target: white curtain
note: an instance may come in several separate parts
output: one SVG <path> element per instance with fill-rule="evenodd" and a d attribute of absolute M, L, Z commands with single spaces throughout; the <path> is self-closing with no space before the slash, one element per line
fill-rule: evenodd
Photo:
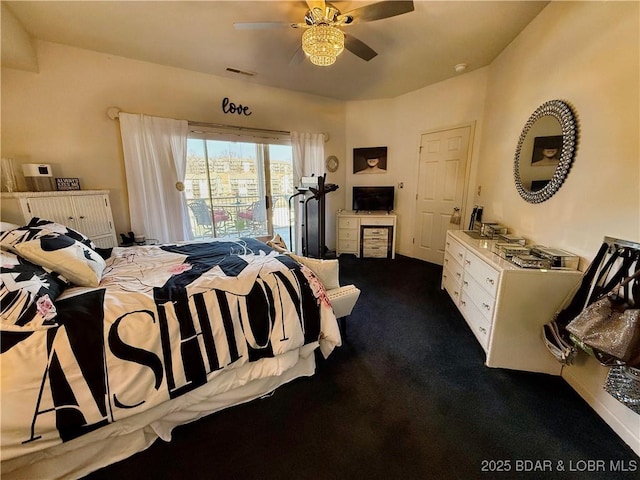
<path fill-rule="evenodd" d="M 183 183 L 185 174 L 186 162 L 188 122 L 184 120 L 177 120 L 134 114 L 119 113 L 119 118 L 124 154 L 131 222 L 131 228 L 136 235 L 144 235 L 149 239 L 155 239 L 162 243 L 173 242 L 191 239 L 191 235 Z"/>
<path fill-rule="evenodd" d="M 307 133 L 291 132 L 291 138 L 293 154 L 293 169 L 294 183 L 299 184 L 302 176 L 321 176 L 325 173 L 324 150 L 324 135 L 321 133 Z M 295 249 L 298 254 L 302 254 L 302 231 L 301 226 L 303 215 L 303 210 L 302 205 L 297 201 L 295 211 L 295 221 L 294 225 L 295 237 Z"/>

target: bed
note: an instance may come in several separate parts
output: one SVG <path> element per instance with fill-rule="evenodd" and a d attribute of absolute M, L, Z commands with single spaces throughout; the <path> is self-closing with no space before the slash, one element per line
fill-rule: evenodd
<path fill-rule="evenodd" d="M 325 286 L 309 267 L 253 238 L 244 239 L 115 248 L 111 251 L 98 250 L 87 237 L 64 226 L 35 218 L 29 225 L 1 233 L 2 255 L 2 327 L 0 334 L 1 469 L 3 478 L 77 478 L 149 447 L 158 437 L 169 442 L 172 429 L 227 407 L 259 398 L 297 377 L 314 375 L 316 348 L 326 357 L 341 343 L 340 331 Z"/>

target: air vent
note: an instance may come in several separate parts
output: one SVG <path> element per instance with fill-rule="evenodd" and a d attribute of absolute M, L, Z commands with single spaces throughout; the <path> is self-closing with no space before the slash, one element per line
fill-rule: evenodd
<path fill-rule="evenodd" d="M 229 72 L 243 75 L 248 76 L 253 76 L 256 74 L 252 72 L 243 71 L 235 68 L 228 67 L 225 69 Z"/>

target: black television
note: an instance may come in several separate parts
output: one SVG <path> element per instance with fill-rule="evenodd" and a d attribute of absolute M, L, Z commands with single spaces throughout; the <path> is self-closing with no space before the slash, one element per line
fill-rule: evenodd
<path fill-rule="evenodd" d="M 353 186 L 352 209 L 357 212 L 362 211 L 382 211 L 391 212 L 394 208 L 394 186 Z"/>

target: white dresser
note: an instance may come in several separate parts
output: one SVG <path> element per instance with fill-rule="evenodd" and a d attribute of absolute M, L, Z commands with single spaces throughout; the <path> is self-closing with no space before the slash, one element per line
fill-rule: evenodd
<path fill-rule="evenodd" d="M 37 217 L 66 225 L 88 236 L 98 247 L 105 248 L 118 246 L 109 198 L 109 192 L 104 190 L 72 191 L 24 192 L 2 193 L 1 216 L 3 221 L 24 225 L 28 223 L 32 217 Z"/>
<path fill-rule="evenodd" d="M 377 212 L 357 213 L 353 211 L 339 211 L 337 215 L 337 241 L 336 252 L 337 256 L 344 254 L 353 254 L 358 257 L 387 258 L 395 258 L 395 239 L 397 218 L 395 214 L 389 214 L 385 212 Z"/>
<path fill-rule="evenodd" d="M 447 291 L 487 354 L 486 366 L 496 367 L 560 375 L 561 364 L 556 361 L 547 350 L 542 339 L 542 326 L 550 320 L 568 295 L 580 282 L 582 275 L 580 271 L 529 269 L 521 268 L 491 252 L 492 240 L 475 239 L 460 231 L 449 231 L 447 235 L 442 277 L 442 288 Z"/>

